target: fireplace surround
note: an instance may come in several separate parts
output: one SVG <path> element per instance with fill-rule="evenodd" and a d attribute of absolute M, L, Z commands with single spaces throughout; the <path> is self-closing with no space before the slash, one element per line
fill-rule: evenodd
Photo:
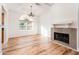
<path fill-rule="evenodd" d="M 61 44 L 65 46 L 67 46 L 74 49 L 77 49 L 77 43 L 76 45 L 77 41 L 77 30 L 74 28 L 52 28 L 51 31 L 51 40 L 53 40 L 53 42 Z"/>

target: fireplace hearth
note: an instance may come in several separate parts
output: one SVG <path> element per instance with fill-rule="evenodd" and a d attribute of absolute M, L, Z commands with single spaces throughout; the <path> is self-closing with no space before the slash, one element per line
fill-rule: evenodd
<path fill-rule="evenodd" d="M 64 33 L 54 32 L 54 40 L 56 40 L 64 42 L 68 44 L 69 44 L 69 34 Z"/>

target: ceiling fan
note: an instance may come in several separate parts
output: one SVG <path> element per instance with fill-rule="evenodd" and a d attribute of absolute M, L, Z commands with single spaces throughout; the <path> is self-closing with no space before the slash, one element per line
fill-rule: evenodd
<path fill-rule="evenodd" d="M 32 5 L 29 7 L 31 8 L 30 12 L 31 11 L 28 15 L 31 17 L 34 17 L 35 16 L 32 11 Z"/>
<path fill-rule="evenodd" d="M 42 4 L 50 6 L 51 6 L 55 3 L 33 3 L 38 6 L 42 6 Z M 32 11 L 33 4 L 31 4 L 30 8 L 31 8 L 30 12 L 31 11 L 28 15 L 31 17 L 34 17 L 35 16 Z"/>

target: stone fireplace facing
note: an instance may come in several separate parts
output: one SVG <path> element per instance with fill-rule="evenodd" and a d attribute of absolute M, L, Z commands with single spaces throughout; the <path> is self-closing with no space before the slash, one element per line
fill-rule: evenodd
<path fill-rule="evenodd" d="M 77 49 L 77 34 L 76 30 L 77 32 L 76 28 L 52 28 L 51 32 L 52 30 L 51 36 L 53 41 L 57 43 L 61 44 L 65 46 L 67 46 L 74 49 Z"/>

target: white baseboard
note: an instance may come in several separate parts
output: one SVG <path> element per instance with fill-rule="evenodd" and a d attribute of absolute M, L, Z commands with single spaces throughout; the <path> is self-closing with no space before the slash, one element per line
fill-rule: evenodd
<path fill-rule="evenodd" d="M 73 50 L 74 51 L 79 52 L 79 51 L 68 46 L 66 46 L 55 41 L 56 42 L 52 42 L 60 45 L 61 45 L 68 48 Z"/>
<path fill-rule="evenodd" d="M 33 34 L 29 35 L 25 35 L 13 37 L 9 37 L 8 39 L 10 39 L 22 37 L 29 36 L 38 35 L 40 34 Z"/>

